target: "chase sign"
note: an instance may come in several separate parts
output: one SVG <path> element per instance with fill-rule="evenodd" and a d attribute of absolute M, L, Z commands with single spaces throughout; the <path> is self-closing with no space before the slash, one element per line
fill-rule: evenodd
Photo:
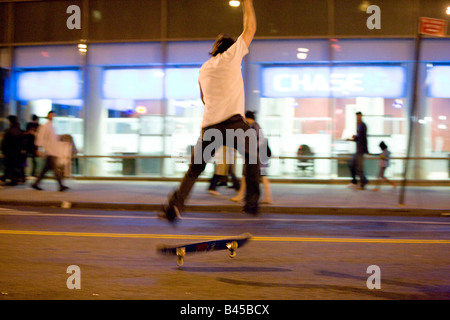
<path fill-rule="evenodd" d="M 399 98 L 405 96 L 406 80 L 405 71 L 404 67 L 398 66 L 369 66 L 355 67 L 351 66 L 331 67 L 326 66 L 324 67 L 266 67 L 262 69 L 262 96 L 273 98 L 291 97 L 296 98 L 305 98 L 332 97 L 336 98 L 357 97 L 370 97 Z"/>

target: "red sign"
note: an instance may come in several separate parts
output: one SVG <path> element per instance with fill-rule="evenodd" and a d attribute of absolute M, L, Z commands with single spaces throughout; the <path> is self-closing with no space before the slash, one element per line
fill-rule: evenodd
<path fill-rule="evenodd" d="M 438 36 L 445 36 L 446 34 L 447 26 L 447 22 L 446 20 L 430 18 L 422 17 L 420 19 L 420 33 L 422 34 Z"/>

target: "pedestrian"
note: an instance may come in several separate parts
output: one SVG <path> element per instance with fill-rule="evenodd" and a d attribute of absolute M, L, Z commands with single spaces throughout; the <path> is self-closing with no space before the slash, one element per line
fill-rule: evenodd
<path fill-rule="evenodd" d="M 273 202 L 272 194 L 271 190 L 270 183 L 267 177 L 267 172 L 269 164 L 269 159 L 271 152 L 267 140 L 264 136 L 262 131 L 259 125 L 255 119 L 255 111 L 247 111 L 245 115 L 247 121 L 251 127 L 255 129 L 257 133 L 258 145 L 258 154 L 260 162 L 260 172 L 261 180 L 263 184 L 264 193 L 264 197 L 261 201 L 262 204 L 272 204 Z M 241 202 L 243 198 L 245 192 L 246 186 L 245 179 L 246 171 L 246 167 L 244 164 L 243 177 L 240 188 L 237 195 L 229 200 L 236 202 Z"/>
<path fill-rule="evenodd" d="M 14 186 L 20 182 L 23 182 L 23 175 L 25 155 L 23 141 L 23 130 L 21 130 L 20 125 L 15 115 L 8 116 L 9 128 L 5 131 L 1 146 L 1 148 L 4 158 L 5 171 L 4 176 L 0 179 L 7 184 L 5 185 Z"/>
<path fill-rule="evenodd" d="M 217 37 L 210 55 L 213 56 L 201 66 L 199 80 L 200 93 L 204 108 L 201 134 L 191 156 L 191 163 L 178 189 L 172 194 L 164 211 L 160 216 L 172 222 L 179 218 L 185 203 L 198 177 L 204 170 L 208 161 L 213 157 L 216 150 L 223 145 L 236 149 L 242 155 L 247 166 L 247 173 L 246 177 L 247 189 L 243 211 L 250 214 L 258 214 L 258 202 L 260 194 L 259 187 L 259 165 L 257 158 L 256 134 L 244 119 L 245 105 L 245 100 L 243 80 L 241 68 L 242 59 L 248 53 L 248 49 L 256 31 L 256 17 L 252 0 L 244 0 L 243 31 L 236 41 L 229 34 L 221 34 Z"/>
<path fill-rule="evenodd" d="M 58 137 L 55 132 L 52 121 L 56 114 L 54 111 L 49 111 L 47 117 L 48 121 L 44 125 L 40 125 L 38 128 L 36 138 L 36 145 L 40 148 L 44 149 L 45 162 L 44 166 L 35 182 L 32 184 L 32 188 L 39 190 L 43 190 L 39 185 L 40 181 L 44 178 L 46 173 L 50 170 L 52 170 L 59 186 L 59 191 L 64 191 L 70 189 L 63 184 L 63 173 L 61 169 L 58 165 L 58 157 L 60 157 L 61 150 L 60 149 L 60 142 Z"/>
<path fill-rule="evenodd" d="M 226 146 L 222 146 L 215 155 L 216 157 L 215 169 L 214 174 L 210 181 L 210 184 L 208 188 L 208 192 L 213 195 L 218 196 L 221 194 L 215 189 L 219 186 L 228 186 L 228 177 L 230 176 L 233 184 L 232 188 L 239 190 L 240 184 L 234 173 L 235 161 L 236 159 L 234 149 L 228 148 Z"/>
<path fill-rule="evenodd" d="M 396 187 L 396 184 L 390 180 L 386 178 L 384 174 L 386 169 L 390 164 L 390 154 L 391 154 L 383 140 L 379 145 L 382 151 L 380 155 L 379 166 L 378 178 L 376 184 L 376 188 L 372 191 L 376 192 L 380 190 L 380 185 L 382 181 L 383 180 L 392 185 L 392 186 L 395 191 Z"/>
<path fill-rule="evenodd" d="M 352 139 L 347 139 L 347 141 L 352 141 L 356 142 L 356 151 L 352 158 L 349 165 L 352 177 L 352 180 L 350 186 L 348 187 L 357 188 L 357 183 L 356 176 L 359 176 L 360 182 L 359 190 L 364 190 L 369 181 L 366 177 L 364 173 L 364 154 L 368 154 L 367 135 L 367 128 L 366 124 L 362 120 L 362 116 L 363 116 L 361 112 L 356 112 L 357 124 L 357 134 L 353 135 Z"/>
<path fill-rule="evenodd" d="M 27 123 L 26 130 L 24 136 L 24 141 L 27 158 L 31 158 L 31 168 L 30 175 L 36 178 L 37 172 L 37 157 L 38 157 L 37 153 L 38 149 L 35 143 L 37 129 L 39 125 L 38 120 L 39 118 L 35 115 L 32 116 L 32 121 Z"/>

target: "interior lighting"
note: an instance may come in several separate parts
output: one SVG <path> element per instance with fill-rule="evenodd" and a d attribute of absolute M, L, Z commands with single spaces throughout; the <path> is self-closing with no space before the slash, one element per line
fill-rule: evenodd
<path fill-rule="evenodd" d="M 86 53 L 87 51 L 87 45 L 82 43 L 78 44 L 78 49 L 80 53 Z"/>
<path fill-rule="evenodd" d="M 309 49 L 305 48 L 297 48 L 298 53 L 297 54 L 297 58 L 301 60 L 302 60 L 306 59 L 309 51 Z"/>
<path fill-rule="evenodd" d="M 448 6 L 446 10 L 446 14 L 449 15 L 450 15 L 450 6 Z"/>
<path fill-rule="evenodd" d="M 137 106 L 135 110 L 137 114 L 138 113 L 141 114 L 146 114 L 147 112 L 147 108 L 144 106 Z"/>
<path fill-rule="evenodd" d="M 232 7 L 239 7 L 240 5 L 240 1 L 229 1 L 229 5 Z"/>
<path fill-rule="evenodd" d="M 400 99 L 396 99 L 394 103 L 393 102 L 393 107 L 397 109 L 400 109 L 404 107 L 403 101 Z"/>

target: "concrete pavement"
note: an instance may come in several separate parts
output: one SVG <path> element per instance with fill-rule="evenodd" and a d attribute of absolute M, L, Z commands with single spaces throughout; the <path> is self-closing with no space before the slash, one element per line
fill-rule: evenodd
<path fill-rule="evenodd" d="M 261 205 L 261 213 L 312 214 L 390 215 L 450 215 L 450 187 L 442 186 L 407 186 L 405 196 L 405 205 L 399 205 L 399 196 L 400 188 L 394 190 L 389 186 L 383 186 L 379 192 L 372 192 L 373 186 L 369 186 L 365 191 L 349 189 L 346 185 L 322 184 L 271 183 L 274 202 L 270 205 Z M 56 181 L 50 179 L 42 181 L 41 186 L 45 191 L 38 191 L 30 188 L 32 180 L 28 180 L 26 184 L 12 187 L 0 186 L 0 205 L 43 206 L 52 206 L 66 208 L 74 208 L 155 211 L 160 209 L 167 201 L 168 195 L 178 186 L 180 182 L 139 181 L 78 180 L 74 179 L 65 180 L 70 190 L 63 192 L 58 192 Z M 228 200 L 236 194 L 234 190 L 223 187 L 216 188 L 221 195 L 215 196 L 211 195 L 206 191 L 208 184 L 204 182 L 199 182 L 195 185 L 185 211 L 210 212 L 241 212 L 242 205 Z"/>

